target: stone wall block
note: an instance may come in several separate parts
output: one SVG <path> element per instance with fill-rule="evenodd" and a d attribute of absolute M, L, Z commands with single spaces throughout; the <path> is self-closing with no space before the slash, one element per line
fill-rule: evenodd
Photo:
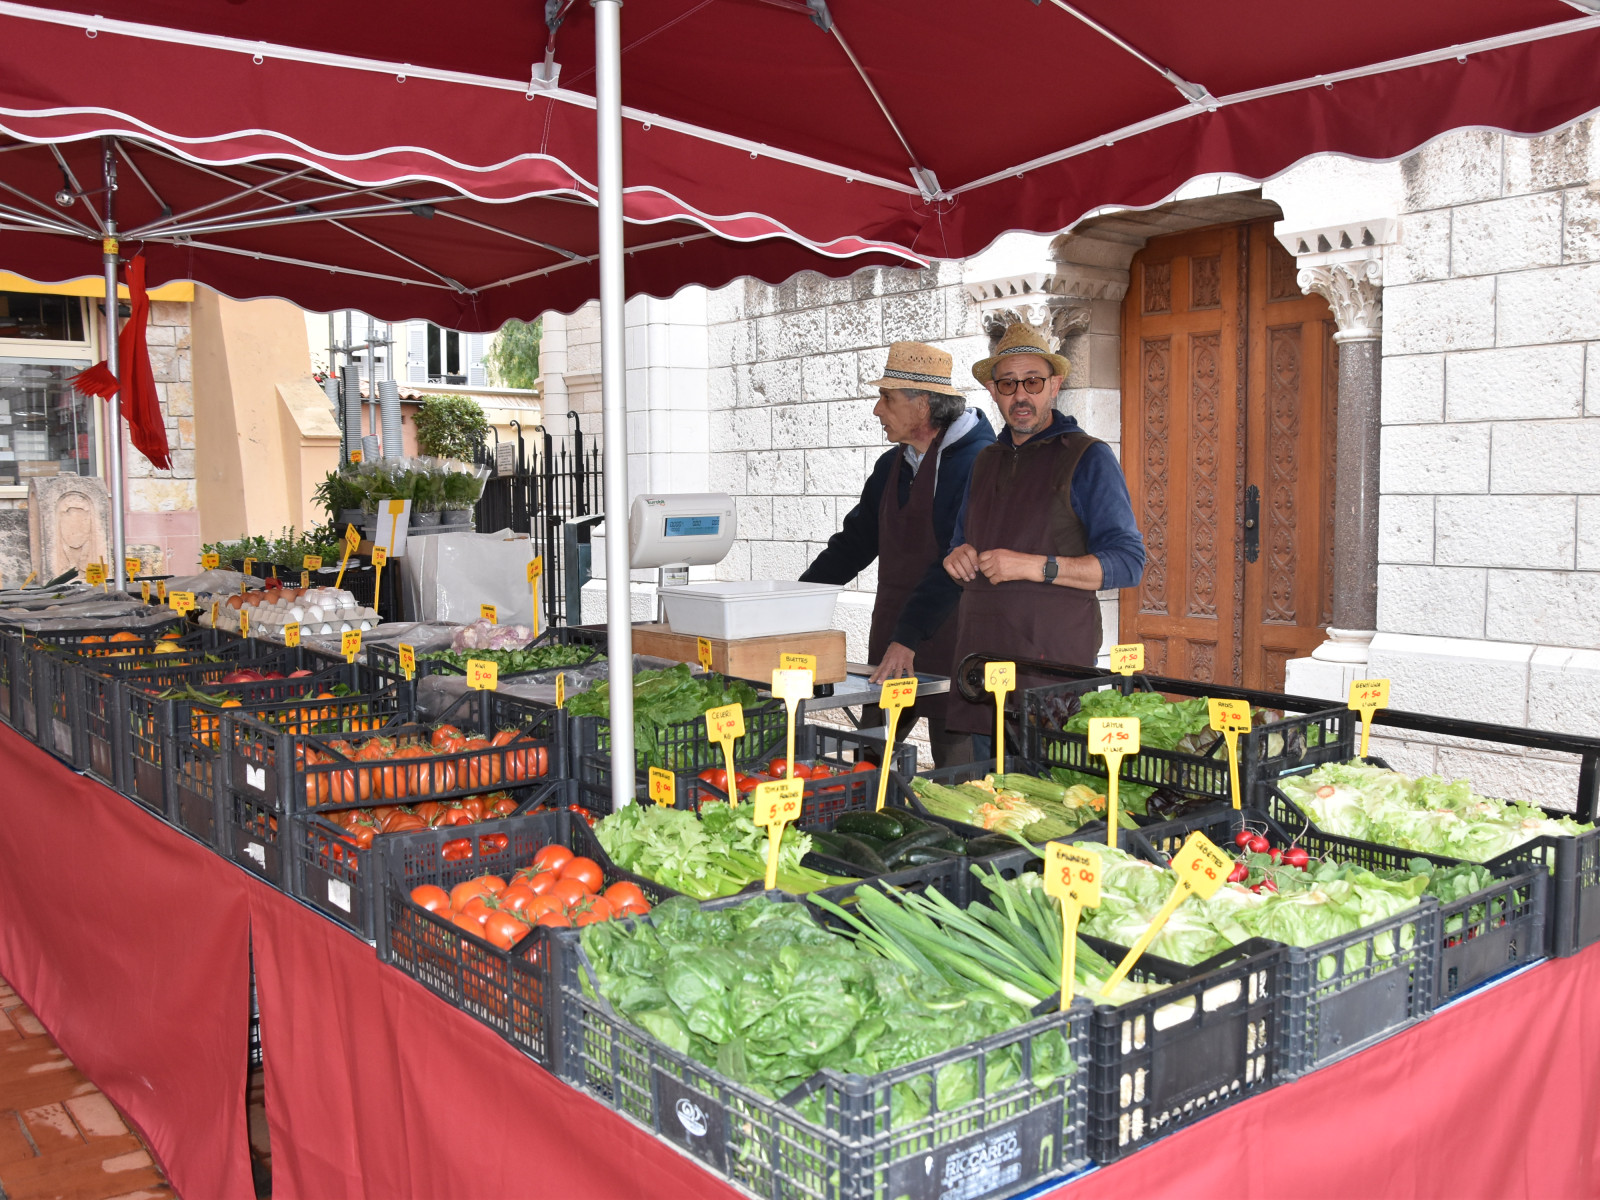
<path fill-rule="evenodd" d="M 1460 130 L 1443 135 L 1400 162 L 1406 211 L 1437 208 L 1495 198 L 1501 194 L 1502 170 L 1502 139 L 1500 134 L 1479 130 Z"/>
<path fill-rule="evenodd" d="M 791 404 L 801 402 L 801 372 L 795 362 L 774 362 L 757 362 L 751 368 L 751 394 L 755 403 L 774 404 Z"/>
<path fill-rule="evenodd" d="M 805 495 L 797 497 L 775 497 L 772 501 L 772 522 L 776 537 L 798 541 L 823 539 L 818 544 L 818 550 L 836 528 L 834 497 Z M 850 501 L 843 501 L 848 512 Z"/>
<path fill-rule="evenodd" d="M 910 293 L 930 293 L 944 282 L 938 264 L 924 268 L 883 268 L 880 275 L 881 294 L 888 295 Z"/>
<path fill-rule="evenodd" d="M 1384 287 L 1384 353 L 1398 355 L 1465 349 L 1488 348 L 1495 345 L 1495 279 L 1483 277 Z M 1526 340 L 1555 340 L 1542 338 Z"/>
<path fill-rule="evenodd" d="M 707 398 L 708 408 L 712 410 L 730 409 L 737 404 L 737 387 L 734 369 L 726 366 L 710 368 L 707 373 Z"/>
<path fill-rule="evenodd" d="M 1542 191 L 1600 177 L 1600 139 L 1595 138 L 1596 122 L 1591 118 L 1549 135 L 1531 138 L 1508 136 L 1504 139 L 1505 166 L 1503 194 L 1510 196 Z"/>
<path fill-rule="evenodd" d="M 1600 495 L 1577 497 L 1577 534 L 1576 565 L 1577 569 L 1600 571 Z"/>
<path fill-rule="evenodd" d="M 1512 570 L 1491 570 L 1488 574 L 1486 635 L 1491 639 L 1509 642 L 1527 642 L 1560 647 L 1600 649 L 1600 572 Z"/>
<path fill-rule="evenodd" d="M 829 444 L 828 431 L 828 409 L 826 404 L 818 403 L 772 406 L 772 447 L 778 449 L 826 448 Z"/>
<path fill-rule="evenodd" d="M 866 399 L 856 399 L 831 402 L 827 405 L 829 426 L 828 445 L 842 447 L 871 447 L 885 445 L 882 427 L 874 414 L 874 403 Z"/>
<path fill-rule="evenodd" d="M 1382 430 L 1380 458 L 1380 490 L 1386 494 L 1482 493 L 1490 490 L 1490 448 L 1491 426 L 1487 424 L 1393 426 Z"/>
<path fill-rule="evenodd" d="M 858 374 L 858 355 L 854 350 L 840 353 L 815 353 L 807 355 L 800 363 L 804 398 L 810 401 L 843 399 L 863 395 Z"/>
<path fill-rule="evenodd" d="M 171 346 L 149 346 L 150 363 L 155 382 L 172 382 L 179 380 L 178 367 L 178 352 Z"/>
<path fill-rule="evenodd" d="M 1475 793 L 1505 800 L 1518 801 L 1571 811 L 1575 807 L 1579 770 L 1578 764 L 1557 762 L 1525 756 L 1508 747 L 1506 752 L 1490 752 L 1439 747 L 1436 773 L 1449 781 L 1467 781 Z"/>
<path fill-rule="evenodd" d="M 750 578 L 761 580 L 794 580 L 804 571 L 808 561 L 803 543 L 782 541 L 759 541 L 751 543 Z"/>
<path fill-rule="evenodd" d="M 1526 694 L 1533 647 L 1455 638 L 1412 637 L 1380 632 L 1371 645 L 1368 670 L 1372 676 L 1392 679 L 1391 702 L 1395 708 L 1469 720 L 1519 726 L 1526 725 Z"/>
<path fill-rule="evenodd" d="M 1600 261 L 1600 183 L 1592 183 L 1585 186 L 1569 189 L 1565 194 L 1565 216 L 1563 250 L 1563 261 L 1570 264 Z"/>
<path fill-rule="evenodd" d="M 968 297 L 963 288 L 953 287 L 943 291 L 945 314 L 945 329 L 943 337 L 958 337 L 982 334 L 981 316 L 977 307 Z"/>
<path fill-rule="evenodd" d="M 741 496 L 736 498 L 737 536 L 742 539 L 767 539 L 772 537 L 772 499 L 764 496 Z M 717 478 L 713 472 L 713 482 Z"/>
<path fill-rule="evenodd" d="M 1576 503 L 1571 496 L 1483 496 L 1441 496 L 1437 500 L 1436 564 L 1443 566 L 1572 569 L 1576 531 Z"/>
<path fill-rule="evenodd" d="M 1533 728 L 1593 736 L 1600 721 L 1600 651 L 1538 647 L 1533 653 L 1530 670 L 1529 703 L 1529 723 Z"/>
<path fill-rule="evenodd" d="M 884 297 L 881 303 L 883 341 L 891 343 L 900 340 L 930 342 L 945 336 L 945 324 L 943 296 L 936 290 L 908 291 Z"/>
<path fill-rule="evenodd" d="M 746 319 L 775 314 L 777 310 L 777 288 L 755 279 L 747 279 L 743 281 L 745 290 L 743 305 Z"/>
<path fill-rule="evenodd" d="M 1382 423 L 1386 425 L 1424 423 L 1437 423 L 1444 418 L 1446 356 L 1435 354 L 1388 357 L 1382 359 L 1381 400 Z"/>
<path fill-rule="evenodd" d="M 1386 495 L 1381 497 L 1379 519 L 1379 561 L 1383 563 L 1406 564 L 1430 564 L 1434 562 L 1435 518 L 1435 498 L 1431 496 Z"/>
<path fill-rule="evenodd" d="M 1498 343 L 1503 346 L 1600 339 L 1600 262 L 1540 270 L 1521 271 L 1502 276 L 1497 280 Z"/>
<path fill-rule="evenodd" d="M 1551 494 L 1559 493 L 1576 494 L 1596 492 L 1600 460 L 1600 422 L 1589 420 L 1541 422 L 1506 422 L 1493 425 L 1493 451 L 1489 490 L 1496 493 Z"/>
<path fill-rule="evenodd" d="M 1075 418 L 1087 433 L 1102 440 L 1113 442 L 1120 442 L 1121 394 L 1119 390 L 1111 389 L 1082 388 L 1071 390 L 1062 389 L 1056 406 L 1059 411 Z"/>
<path fill-rule="evenodd" d="M 710 326 L 708 330 L 708 364 L 713 368 L 753 362 L 755 357 L 753 327 L 750 323 L 740 320 Z"/>
<path fill-rule="evenodd" d="M 1379 629 L 1386 632 L 1442 637 L 1483 637 L 1485 625 L 1485 573 L 1482 569 L 1404 565 L 1379 565 L 1378 570 L 1378 595 L 1377 618 Z"/>
<path fill-rule="evenodd" d="M 1463 421 L 1575 417 L 1582 414 L 1584 385 L 1584 347 L 1580 343 L 1561 344 L 1459 353 L 1447 355 L 1445 398 L 1447 420 Z M 1385 394 L 1385 419 L 1389 407 Z"/>
<path fill-rule="evenodd" d="M 858 496 L 865 480 L 860 450 L 845 448 L 806 450 L 804 457 L 805 495 Z"/>
<path fill-rule="evenodd" d="M 148 346 L 176 347 L 178 328 L 171 326 L 161 326 L 149 323 L 146 330 L 146 341 Z"/>
<path fill-rule="evenodd" d="M 720 581 L 745 581 L 751 579 L 751 543 L 743 540 L 737 540 L 730 546 L 728 554 L 715 566 L 715 578 Z"/>
<path fill-rule="evenodd" d="M 885 268 L 872 268 L 855 273 L 847 279 L 851 289 L 850 298 L 854 300 L 864 300 L 880 296 L 884 293 L 883 279 L 885 272 Z"/>
<path fill-rule="evenodd" d="M 707 456 L 708 475 L 715 483 L 718 490 L 736 496 L 743 494 L 750 490 L 748 476 L 748 458 L 744 452 L 731 453 L 712 453 Z"/>
<path fill-rule="evenodd" d="M 877 299 L 867 299 L 830 307 L 827 311 L 827 348 L 833 350 L 860 349 L 883 346 L 881 306 Z"/>
<path fill-rule="evenodd" d="M 759 451 L 750 453 L 745 457 L 748 477 L 748 492 L 752 495 L 798 495 L 807 493 L 805 456 L 801 452 L 787 451 Z M 713 463 L 712 479 L 719 478 Z M 816 453 L 832 453 L 825 451 Z"/>
<path fill-rule="evenodd" d="M 710 423 L 710 447 L 712 451 L 727 452 L 771 449 L 772 437 L 770 408 L 762 407 L 732 410 L 718 414 Z"/>
<path fill-rule="evenodd" d="M 1560 264 L 1562 251 L 1562 195 L 1558 192 L 1547 192 L 1458 207 L 1452 213 L 1451 271 L 1454 276 L 1480 275 Z"/>
<path fill-rule="evenodd" d="M 745 315 L 744 301 L 745 291 L 743 280 L 724 287 L 712 290 L 707 293 L 706 303 L 707 323 L 713 326 L 725 323 L 742 321 Z"/>
<path fill-rule="evenodd" d="M 191 317 L 191 306 L 188 302 L 151 300 L 149 322 L 153 326 L 170 326 L 189 327 Z M 102 287 L 100 294 L 103 299 L 104 291 Z"/>
<path fill-rule="evenodd" d="M 1451 209 L 1408 214 L 1403 221 L 1403 233 L 1400 242 L 1385 247 L 1383 276 L 1386 287 L 1447 278 L 1450 274 Z"/>
<path fill-rule="evenodd" d="M 1369 746 L 1372 754 L 1385 760 L 1395 770 L 1413 777 L 1435 774 L 1437 770 L 1437 747 L 1429 743 L 1407 741 L 1398 737 L 1381 734 L 1376 726 L 1372 731 Z"/>
<path fill-rule="evenodd" d="M 173 383 L 158 385 L 164 393 L 163 401 L 166 411 L 173 416 L 193 416 L 194 410 L 193 387 L 191 383 Z"/>

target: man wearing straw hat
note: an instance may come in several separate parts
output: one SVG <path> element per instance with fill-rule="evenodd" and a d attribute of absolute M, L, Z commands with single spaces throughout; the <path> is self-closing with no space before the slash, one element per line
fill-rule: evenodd
<path fill-rule="evenodd" d="M 956 606 L 962 592 L 942 566 L 978 451 L 994 442 L 994 432 L 983 414 L 966 408 L 964 395 L 953 385 L 951 354 L 920 342 L 896 342 L 891 346 L 883 377 L 869 385 L 879 390 L 874 412 L 893 447 L 878 459 L 857 503 L 801 580 L 843 585 L 876 560 L 879 576 L 867 651 L 874 683 L 919 672 L 949 675 L 953 662 Z M 917 716 L 927 716 L 934 761 L 939 766 L 970 761 L 970 737 L 950 738 L 945 731 L 945 696 L 925 698 L 901 718 L 900 733 L 906 733 Z"/>
<path fill-rule="evenodd" d="M 1005 422 L 1005 430 L 975 461 L 966 503 L 944 564 L 951 577 L 963 585 L 957 624 L 955 663 L 972 653 L 1085 665 L 1095 663 L 1102 637 L 1097 590 L 1136 586 L 1142 574 L 1146 554 L 1121 468 L 1109 446 L 1085 433 L 1074 420 L 1053 407 L 1069 365 L 1030 324 L 1018 323 L 1005 330 L 993 356 L 974 364 L 973 375 L 989 389 Z M 982 735 L 994 732 L 994 708 L 965 702 L 952 688 L 947 720 L 950 730 Z M 1052 681 L 1019 677 L 1018 689 Z"/>

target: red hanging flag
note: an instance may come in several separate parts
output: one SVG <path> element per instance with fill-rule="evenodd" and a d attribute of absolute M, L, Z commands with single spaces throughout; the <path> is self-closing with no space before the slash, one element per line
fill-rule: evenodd
<path fill-rule="evenodd" d="M 145 260 L 141 254 L 130 260 L 127 271 L 131 313 L 119 336 L 119 378 L 112 376 L 104 361 L 84 370 L 69 381 L 79 392 L 108 399 L 120 389 L 123 395 L 123 413 L 128 422 L 132 444 L 158 469 L 172 469 L 163 418 L 150 364 L 146 340 L 149 305 L 145 284 Z"/>

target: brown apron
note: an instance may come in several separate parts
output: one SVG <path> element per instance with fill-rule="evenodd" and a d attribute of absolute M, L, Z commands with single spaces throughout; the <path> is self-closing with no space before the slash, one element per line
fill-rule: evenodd
<path fill-rule="evenodd" d="M 1000 441 L 983 449 L 976 459 L 970 483 L 964 535 L 975 550 L 1004 549 L 1065 559 L 1088 554 L 1086 535 L 1071 505 L 1070 486 L 1079 459 L 1096 440 L 1082 432 L 1042 440 L 1031 439 L 1016 448 Z M 976 652 L 1006 658 L 1031 658 L 1065 664 L 1093 665 L 1101 643 L 1100 609 L 1093 591 L 1031 581 L 1011 581 L 995 586 L 980 573 L 964 586 L 958 612 L 954 663 Z M 951 732 L 993 735 L 995 727 L 994 703 L 971 704 L 952 685 L 946 721 Z M 1017 689 L 1009 698 L 1015 703 L 1024 689 L 1059 681 L 1035 675 L 1019 675 Z"/>
<path fill-rule="evenodd" d="M 908 499 L 903 506 L 898 502 L 901 473 L 911 471 L 903 453 L 897 455 L 882 495 L 878 516 L 878 584 L 868 642 L 868 662 L 878 664 L 890 643 L 904 606 L 932 564 L 943 561 L 944 553 L 934 531 L 934 504 L 939 453 L 945 433 L 941 432 L 929 447 L 919 470 L 911 480 Z M 948 676 L 952 665 L 956 632 L 956 615 L 954 609 L 938 629 L 920 645 L 913 647 L 915 671 Z M 936 718 L 943 713 L 944 696 L 926 698 L 902 715 L 898 730 L 902 736 L 918 716 Z"/>

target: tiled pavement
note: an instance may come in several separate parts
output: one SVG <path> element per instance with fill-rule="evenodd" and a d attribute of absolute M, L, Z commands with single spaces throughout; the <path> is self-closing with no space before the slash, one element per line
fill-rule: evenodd
<path fill-rule="evenodd" d="M 0 980 L 0 1200 L 170 1200 L 175 1196 L 144 1145 L 105 1095 L 81 1075 L 10 987 Z"/>

